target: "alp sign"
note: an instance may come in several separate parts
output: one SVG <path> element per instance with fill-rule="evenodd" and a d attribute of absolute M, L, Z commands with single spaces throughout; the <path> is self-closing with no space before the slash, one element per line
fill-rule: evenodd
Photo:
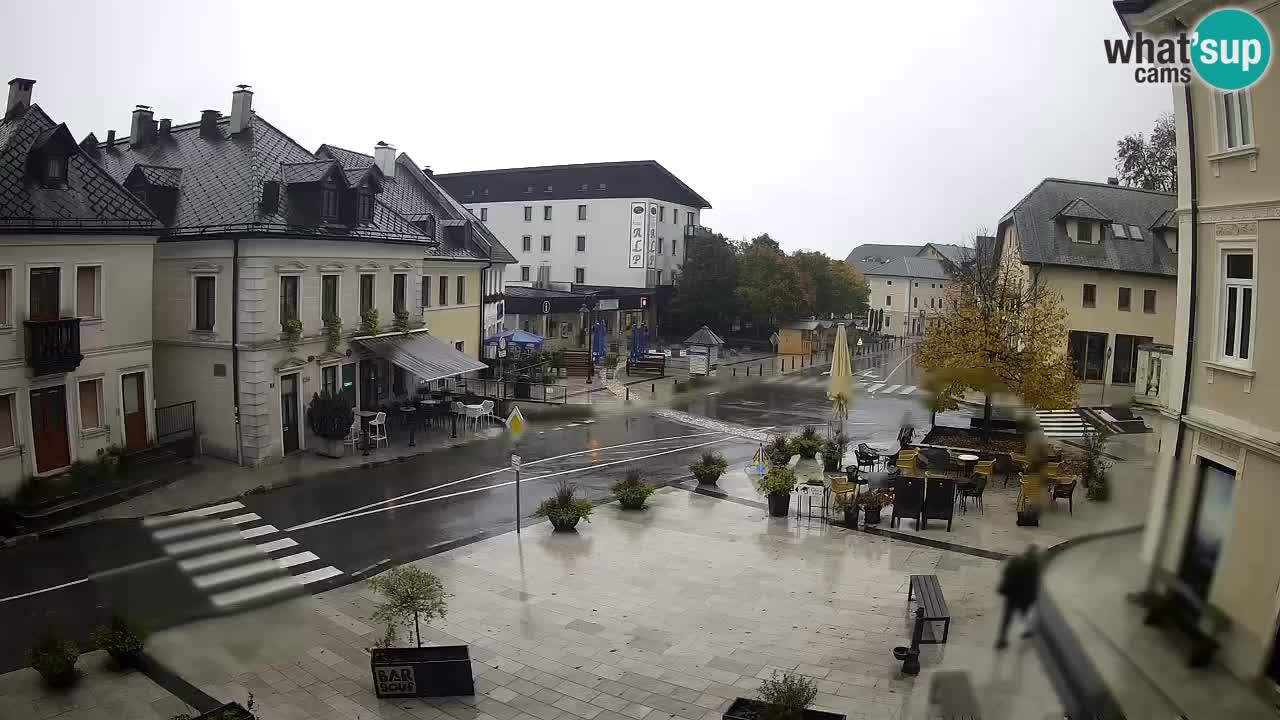
<path fill-rule="evenodd" d="M 416 674 L 412 665 L 404 665 L 400 666 L 379 666 L 374 668 L 375 689 L 377 697 L 413 697 L 417 695 L 417 689 Z"/>
<path fill-rule="evenodd" d="M 646 202 L 631 202 L 631 210 L 629 232 L 629 268 L 645 268 L 646 241 Z"/>

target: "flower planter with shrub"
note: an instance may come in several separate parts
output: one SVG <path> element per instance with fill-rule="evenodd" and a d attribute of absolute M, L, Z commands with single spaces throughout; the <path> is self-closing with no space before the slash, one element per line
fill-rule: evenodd
<path fill-rule="evenodd" d="M 855 502 L 851 493 L 842 493 L 836 495 L 833 502 L 835 510 L 843 515 L 845 528 L 856 529 L 858 522 L 858 506 Z"/>
<path fill-rule="evenodd" d="M 91 636 L 94 646 L 106 651 L 119 669 L 124 669 L 138 667 L 140 663 L 146 635 L 145 629 L 138 625 L 127 622 L 123 617 L 113 616 L 108 623 L 96 628 Z"/>
<path fill-rule="evenodd" d="M 690 465 L 690 470 L 699 484 L 715 484 L 727 468 L 727 463 L 723 455 L 715 452 L 704 452 L 698 462 Z"/>
<path fill-rule="evenodd" d="M 554 495 L 543 500 L 535 514 L 541 517 L 547 517 L 556 531 L 574 531 L 580 520 L 585 519 L 590 523 L 589 516 L 592 511 L 592 504 L 589 500 L 579 497 L 576 484 L 563 480 L 558 485 Z"/>
<path fill-rule="evenodd" d="M 637 469 L 632 469 L 627 472 L 624 479 L 611 485 L 611 490 L 618 499 L 622 509 L 639 510 L 644 508 L 648 497 L 656 490 L 654 486 L 643 481 L 643 473 Z"/>
<path fill-rule="evenodd" d="M 793 454 L 793 447 L 790 438 L 784 433 L 773 437 L 765 448 L 765 452 L 769 460 L 770 464 L 774 467 L 787 467 Z"/>
<path fill-rule="evenodd" d="M 46 634 L 27 653 L 27 663 L 39 673 L 48 685 L 53 688 L 63 688 L 68 687 L 77 681 L 82 673 L 75 667 L 79 657 L 79 648 L 74 641 L 61 639 L 52 634 Z"/>
<path fill-rule="evenodd" d="M 341 458 L 344 453 L 344 441 L 354 421 L 354 411 L 343 396 L 330 394 L 327 390 L 314 395 L 308 407 L 308 420 L 311 430 L 321 441 L 318 451 L 321 455 L 333 458 Z"/>
<path fill-rule="evenodd" d="M 763 681 L 758 692 L 758 699 L 737 698 L 723 714 L 723 720 L 845 720 L 845 715 L 816 710 L 809 708 L 817 694 L 816 683 L 801 675 L 774 671 L 772 677 Z"/>
<path fill-rule="evenodd" d="M 842 463 L 849 444 L 848 438 L 843 432 L 839 432 L 820 445 L 823 459 L 823 468 L 825 472 L 840 472 Z"/>
<path fill-rule="evenodd" d="M 757 490 L 768 499 L 769 514 L 774 517 L 786 517 L 789 511 L 789 500 L 797 482 L 794 472 L 785 466 L 772 468 L 769 472 L 758 479 L 756 483 Z"/>
<path fill-rule="evenodd" d="M 806 426 L 803 430 L 801 434 L 791 441 L 791 450 L 793 454 L 798 454 L 802 460 L 813 460 L 823 445 L 823 440 L 819 437 L 815 428 L 811 426 Z"/>
<path fill-rule="evenodd" d="M 468 645 L 422 647 L 421 622 L 444 618 L 447 614 L 447 593 L 438 577 L 413 565 L 404 565 L 370 579 L 367 585 L 382 597 L 372 617 L 386 624 L 385 636 L 370 649 L 370 665 L 375 693 L 379 697 L 428 697 L 475 694 Z M 397 647 L 400 627 L 406 629 L 415 647 Z"/>
<path fill-rule="evenodd" d="M 880 524 L 882 511 L 885 505 L 889 504 L 890 500 L 886 491 L 880 489 L 865 491 L 859 495 L 857 503 L 863 512 L 863 524 L 873 526 Z"/>
<path fill-rule="evenodd" d="M 369 336 L 376 336 L 380 330 L 380 313 L 376 307 L 371 307 L 362 313 L 362 329 L 365 334 Z"/>

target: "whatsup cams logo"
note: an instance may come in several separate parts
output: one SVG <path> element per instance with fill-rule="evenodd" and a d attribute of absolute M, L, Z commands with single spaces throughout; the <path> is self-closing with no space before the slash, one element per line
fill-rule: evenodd
<path fill-rule="evenodd" d="M 1271 56 L 1271 38 L 1266 26 L 1250 12 L 1235 8 L 1215 10 L 1203 17 L 1191 32 L 1167 37 L 1151 37 L 1139 32 L 1128 38 L 1103 40 L 1108 63 L 1118 65 L 1133 65 L 1135 81 L 1141 83 L 1190 83 L 1193 71 L 1208 85 L 1224 91 L 1244 89 L 1257 82 L 1266 72 Z"/>

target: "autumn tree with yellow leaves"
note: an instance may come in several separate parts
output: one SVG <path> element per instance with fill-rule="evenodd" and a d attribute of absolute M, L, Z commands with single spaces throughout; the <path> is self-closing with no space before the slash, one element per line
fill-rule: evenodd
<path fill-rule="evenodd" d="M 1016 393 L 1028 405 L 1038 409 L 1069 408 L 1075 400 L 1077 384 L 1066 349 L 1066 314 L 1060 295 L 1028 276 L 1021 264 L 1007 257 L 1001 258 L 991 243 L 975 246 L 954 273 L 956 281 L 946 288 L 943 311 L 932 319 L 917 352 L 918 364 L 930 373 L 935 409 L 953 408 L 955 399 L 972 389 L 984 394 L 983 430 L 991 433 L 992 394 L 1000 392 Z"/>

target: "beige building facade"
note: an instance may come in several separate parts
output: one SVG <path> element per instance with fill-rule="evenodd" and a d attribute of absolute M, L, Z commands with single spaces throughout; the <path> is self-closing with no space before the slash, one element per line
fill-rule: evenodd
<path fill-rule="evenodd" d="M 1178 577 L 1199 596 L 1222 612 L 1229 624 L 1218 659 L 1225 667 L 1273 698 L 1280 678 L 1280 555 L 1275 552 L 1280 535 L 1273 513 L 1280 505 L 1280 388 L 1280 336 L 1266 309 L 1273 283 L 1280 282 L 1280 255 L 1270 251 L 1280 244 L 1280 163 L 1265 151 L 1280 148 L 1280 78 L 1274 69 L 1245 91 L 1222 93 L 1198 81 L 1172 89 L 1177 121 L 1179 191 L 1176 217 L 1180 243 L 1177 311 L 1172 351 L 1165 357 L 1153 352 L 1157 367 L 1169 363 L 1167 384 L 1152 402 L 1163 415 L 1156 482 L 1143 543 L 1143 560 Z M 1191 26 L 1222 3 L 1165 1 L 1123 16 L 1131 32 L 1166 34 Z M 1243 3 L 1273 30 L 1280 27 L 1280 2 Z"/>

